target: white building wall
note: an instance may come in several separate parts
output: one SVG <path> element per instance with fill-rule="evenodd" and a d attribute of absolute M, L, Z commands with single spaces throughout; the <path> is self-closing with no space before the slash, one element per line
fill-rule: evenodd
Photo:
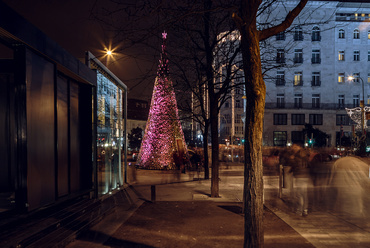
<path fill-rule="evenodd" d="M 337 115 L 347 115 L 346 110 L 338 107 L 338 95 L 345 95 L 345 106 L 353 108 L 353 95 L 360 95 L 360 101 L 363 95 L 361 81 L 357 83 L 350 82 L 346 79 L 354 73 L 359 73 L 365 84 L 365 104 L 370 105 L 368 75 L 370 71 L 370 62 L 367 55 L 370 50 L 370 40 L 368 34 L 370 30 L 370 3 L 341 3 L 337 1 L 309 1 L 305 8 L 286 32 L 285 40 L 280 41 L 272 36 L 267 42 L 267 46 L 261 45 L 261 53 L 262 61 L 268 60 L 270 61 L 262 66 L 265 70 L 264 76 L 266 85 L 266 105 L 264 123 L 263 144 L 267 146 L 274 146 L 274 132 L 281 131 L 288 133 L 286 143 L 292 142 L 292 131 L 302 131 L 305 125 L 292 125 L 291 118 L 293 114 L 305 114 L 305 123 L 309 123 L 309 114 L 323 114 L 323 124 L 312 126 L 321 130 L 329 135 L 328 146 L 336 146 L 336 133 L 340 131 L 340 125 L 336 120 Z M 277 5 L 273 6 L 269 15 L 260 17 L 260 23 L 276 23 L 283 20 L 288 12 L 297 5 L 298 1 L 280 1 Z M 277 53 L 277 49 L 285 49 L 286 63 L 279 68 L 276 68 L 275 58 Z M 287 114 L 287 125 L 274 125 L 274 114 Z M 285 86 L 276 86 L 276 71 L 285 71 Z M 295 25 L 302 25 L 303 41 L 294 41 L 294 29 Z M 293 63 L 294 49 L 303 49 L 303 63 Z M 320 50 L 321 63 L 311 64 L 312 49 Z M 312 72 L 320 72 L 321 86 L 311 86 Z M 303 86 L 293 86 L 295 72 L 302 72 L 303 78 Z M 231 101 L 228 108 L 223 107 L 220 111 L 220 119 L 226 114 L 239 113 L 238 109 L 231 109 Z M 303 108 L 294 108 L 294 94 L 302 94 Z M 312 94 L 320 94 L 320 108 L 312 109 Z M 284 94 L 286 108 L 277 108 L 277 94 Z M 319 27 L 321 39 L 317 41 L 312 41 L 312 30 L 315 26 Z M 353 14 L 348 20 L 343 21 L 336 19 L 336 13 Z M 360 50 L 360 61 L 353 61 L 353 50 Z M 345 73 L 346 81 L 338 84 L 338 73 Z M 345 50 L 345 61 L 338 61 L 339 50 Z M 356 27 L 360 30 L 360 39 L 353 39 L 353 32 Z M 352 125 L 343 125 L 343 132 L 352 132 Z M 339 29 L 345 29 L 345 39 L 339 39 Z M 231 132 L 231 123 L 223 125 L 220 121 L 220 130 L 228 125 Z M 353 18 L 354 13 L 358 13 L 358 21 Z M 366 16 L 361 17 L 362 13 Z"/>
<path fill-rule="evenodd" d="M 352 3 L 346 4 L 353 7 L 338 7 L 339 2 L 332 2 L 316 1 L 308 3 L 306 8 L 293 24 L 293 32 L 287 33 L 285 41 L 276 41 L 275 47 L 290 48 L 289 52 L 285 54 L 288 66 L 277 69 L 285 71 L 286 86 L 276 86 L 274 80 L 265 79 L 267 88 L 266 103 L 271 108 L 266 108 L 264 123 L 264 145 L 274 146 L 273 135 L 274 131 L 286 131 L 288 136 L 287 142 L 291 142 L 291 132 L 303 130 L 304 125 L 291 125 L 291 114 L 305 114 L 305 122 L 309 122 L 309 114 L 323 114 L 323 125 L 312 125 L 330 136 L 328 146 L 335 146 L 336 138 L 336 132 L 340 132 L 340 126 L 336 122 L 336 114 L 346 114 L 346 110 L 337 108 L 338 95 L 345 95 L 345 105 L 352 107 L 353 95 L 359 95 L 362 100 L 362 83 L 354 83 L 346 81 L 338 84 L 338 73 L 345 73 L 346 77 L 360 71 L 360 76 L 365 80 L 365 104 L 369 93 L 367 82 L 367 76 L 370 71 L 368 59 L 368 50 L 370 50 L 370 42 L 368 38 L 369 22 L 337 22 L 335 12 L 352 13 L 370 13 L 370 8 L 360 8 Z M 278 93 L 284 94 L 286 105 L 294 103 L 294 94 L 301 93 L 303 97 L 303 109 L 288 108 L 276 109 L 276 97 Z M 287 125 L 274 125 L 273 118 L 274 113 L 287 113 Z M 293 66 L 294 48 L 299 48 L 303 50 L 303 64 Z M 294 26 L 298 24 L 302 24 L 304 41 L 293 41 Z M 303 71 L 303 86 L 293 86 L 294 72 Z M 319 71 L 321 78 L 321 86 L 311 86 L 312 71 Z M 321 64 L 311 64 L 312 49 L 320 49 Z M 319 26 L 321 35 L 321 41 L 311 41 L 311 31 L 314 26 Z M 320 109 L 311 109 L 312 94 L 320 94 Z M 353 50 L 360 50 L 360 61 L 353 61 Z M 360 31 L 360 40 L 353 39 L 353 31 L 357 27 Z M 345 50 L 345 61 L 338 61 L 339 50 Z M 345 39 L 339 39 L 339 32 L 341 28 L 345 29 Z M 266 78 L 273 77 L 277 70 L 273 70 L 266 74 Z M 286 1 L 286 5 L 296 6 L 297 1 Z M 351 132 L 351 126 L 343 126 L 344 132 Z M 284 14 L 280 9 L 276 8 L 277 13 Z M 304 23 L 314 23 L 308 26 Z M 277 39 L 272 36 L 270 40 Z"/>

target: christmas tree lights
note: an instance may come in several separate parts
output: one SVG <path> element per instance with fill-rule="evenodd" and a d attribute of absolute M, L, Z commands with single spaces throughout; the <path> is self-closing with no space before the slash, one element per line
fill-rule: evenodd
<path fill-rule="evenodd" d="M 166 54 L 166 45 L 167 33 L 163 32 L 162 36 L 163 40 L 161 56 L 159 63 L 152 96 L 150 109 L 146 127 L 137 162 L 137 165 L 142 168 L 151 169 L 175 169 L 176 167 L 174 158 L 177 156 L 181 158 L 184 162 L 188 161 L 187 156 L 187 149 L 180 121 L 179 121 L 177 105 L 175 94 L 172 82 L 169 78 L 168 61 Z"/>

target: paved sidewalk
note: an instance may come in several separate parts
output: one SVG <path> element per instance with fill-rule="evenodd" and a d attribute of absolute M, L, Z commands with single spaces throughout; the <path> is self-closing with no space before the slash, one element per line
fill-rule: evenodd
<path fill-rule="evenodd" d="M 307 217 L 302 217 L 292 212 L 284 201 L 284 200 L 278 198 L 278 177 L 274 176 L 264 176 L 265 198 L 265 205 L 279 217 L 297 231 L 301 235 L 316 247 L 320 248 L 335 247 L 341 248 L 342 247 L 356 247 L 370 248 L 370 221 L 369 217 L 356 217 L 349 214 L 336 212 L 323 209 L 319 207 L 313 207 L 313 208 Z"/>
<path fill-rule="evenodd" d="M 227 247 L 241 247 L 242 241 L 243 217 L 240 213 L 243 186 L 242 167 L 234 166 L 227 170 L 221 169 L 220 198 L 209 198 L 210 180 L 193 181 L 198 175 L 190 173 L 178 175 L 156 171 L 139 171 L 137 175 L 138 183 L 125 189 L 136 204 L 136 208 L 128 209 L 118 205 L 117 211 L 108 219 L 91 228 L 89 232 L 66 247 L 71 248 L 87 247 L 91 248 L 104 247 Z M 278 198 L 278 176 L 264 176 L 265 221 L 265 247 L 352 247 L 370 247 L 370 220 L 327 211 L 319 208 L 312 209 L 307 217 L 298 216 L 291 211 L 283 200 Z M 195 233 L 183 229 L 187 227 L 198 228 L 209 232 L 199 236 Z M 211 222 L 218 219 L 224 220 L 223 228 L 224 232 L 218 233 L 214 227 L 219 227 L 219 222 Z M 153 191 L 152 184 L 157 184 L 155 188 L 155 195 L 156 203 L 150 203 Z M 212 218 L 207 217 L 208 212 L 203 209 L 212 211 Z M 174 227 L 167 229 L 168 223 L 175 223 Z M 205 243 L 200 243 L 201 237 L 206 237 Z M 225 234 L 222 239 L 217 239 L 221 234 Z M 169 240 L 176 240 L 175 244 L 171 244 Z M 225 232 L 227 230 L 235 230 L 231 233 Z M 226 246 L 221 240 L 228 241 Z M 180 177 L 181 183 L 175 183 Z M 186 213 L 191 214 L 191 219 Z"/>

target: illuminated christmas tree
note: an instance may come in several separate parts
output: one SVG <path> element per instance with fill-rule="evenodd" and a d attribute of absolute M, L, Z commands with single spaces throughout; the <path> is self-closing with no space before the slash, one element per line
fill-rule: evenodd
<path fill-rule="evenodd" d="M 150 110 L 146 127 L 137 162 L 137 165 L 143 168 L 150 169 L 176 169 L 175 160 L 178 162 L 179 158 L 183 161 L 188 161 L 187 156 L 187 149 L 180 121 L 179 121 L 177 105 L 175 94 L 172 82 L 169 78 L 168 61 L 166 54 L 166 45 L 167 33 L 163 32 L 162 36 L 163 40 L 161 56 L 155 81 L 151 102 Z"/>

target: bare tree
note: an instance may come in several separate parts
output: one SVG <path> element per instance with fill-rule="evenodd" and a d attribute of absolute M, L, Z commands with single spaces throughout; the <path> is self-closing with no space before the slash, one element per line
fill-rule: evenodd
<path fill-rule="evenodd" d="M 177 88 L 184 92 L 193 92 L 197 98 L 201 112 L 197 119 L 203 124 L 204 146 L 207 161 L 208 141 L 208 128 L 211 128 L 212 156 L 212 170 L 211 197 L 219 197 L 219 167 L 218 116 L 220 108 L 227 99 L 232 87 L 236 87 L 234 80 L 236 73 L 240 68 L 234 69 L 235 61 L 239 52 L 239 48 L 234 49 L 220 46 L 221 41 L 224 37 L 220 33 L 226 36 L 236 28 L 230 17 L 231 1 L 226 4 L 222 1 L 213 1 L 209 0 L 201 1 L 191 0 L 186 2 L 170 1 L 129 1 L 124 3 L 116 0 L 111 0 L 112 9 L 106 6 L 102 9 L 103 13 L 97 15 L 100 21 L 111 28 L 117 35 L 117 40 L 121 40 L 125 47 L 138 46 L 155 49 L 161 47 L 155 40 L 158 35 L 165 30 L 169 33 L 169 41 L 167 45 L 168 57 L 170 61 L 170 72 Z M 223 61 L 225 70 L 221 71 L 215 64 L 215 56 L 219 51 L 227 52 L 228 56 L 223 57 L 229 61 Z M 126 23 L 119 20 L 121 16 L 127 17 Z M 203 99 L 207 91 L 208 104 Z M 207 177 L 208 168 L 206 168 L 206 179 Z"/>
<path fill-rule="evenodd" d="M 263 247 L 263 176 L 262 153 L 262 140 L 264 111 L 265 105 L 266 87 L 263 79 L 260 52 L 260 42 L 287 29 L 302 10 L 306 4 L 308 0 L 301 0 L 295 8 L 289 12 L 285 19 L 279 24 L 265 29 L 259 30 L 257 23 L 257 15 L 263 1 L 261 0 L 242 0 L 238 11 L 233 14 L 233 18 L 241 35 L 241 48 L 243 63 L 247 101 L 245 129 L 245 144 L 244 148 L 245 156 L 244 185 L 244 194 L 243 199 L 245 218 L 244 247 Z"/>

